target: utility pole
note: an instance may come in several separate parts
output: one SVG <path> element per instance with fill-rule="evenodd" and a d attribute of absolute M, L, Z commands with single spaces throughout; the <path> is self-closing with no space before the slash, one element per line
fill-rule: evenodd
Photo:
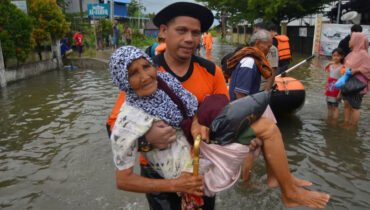
<path fill-rule="evenodd" d="M 5 87 L 7 84 L 5 77 L 5 69 L 3 56 L 2 52 L 1 41 L 0 42 L 0 88 Z"/>
<path fill-rule="evenodd" d="M 111 13 L 110 18 L 113 24 L 114 14 L 114 0 L 110 0 L 110 15 Z"/>
<path fill-rule="evenodd" d="M 340 21 L 341 9 L 341 0 L 338 0 L 338 6 L 337 17 L 337 21 L 336 21 L 338 25 Z"/>
<path fill-rule="evenodd" d="M 221 30 L 221 38 L 225 38 L 226 37 L 225 28 L 225 13 L 223 9 L 221 12 L 221 27 L 222 25 Z"/>
<path fill-rule="evenodd" d="M 141 2 L 142 1 L 138 0 L 138 17 L 139 15 L 138 20 L 138 29 L 142 28 L 141 27 L 140 23 L 141 21 L 140 17 L 141 19 Z"/>

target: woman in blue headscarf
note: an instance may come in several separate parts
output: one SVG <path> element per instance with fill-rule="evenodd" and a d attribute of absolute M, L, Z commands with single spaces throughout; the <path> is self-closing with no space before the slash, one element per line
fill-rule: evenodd
<path fill-rule="evenodd" d="M 60 44 L 61 50 L 61 54 L 63 57 L 68 55 L 72 52 L 71 47 L 68 46 L 66 42 L 67 42 L 67 38 L 63 38 L 62 42 L 61 40 L 61 46 Z"/>

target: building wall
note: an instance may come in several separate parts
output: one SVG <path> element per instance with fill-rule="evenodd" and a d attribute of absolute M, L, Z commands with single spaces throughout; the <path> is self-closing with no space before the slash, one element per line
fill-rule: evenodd
<path fill-rule="evenodd" d="M 73 13 L 80 12 L 80 0 L 65 0 L 65 1 L 67 5 L 65 11 L 67 13 Z M 82 0 L 82 3 L 83 11 L 87 11 L 87 4 L 95 4 L 99 3 L 99 0 Z"/>

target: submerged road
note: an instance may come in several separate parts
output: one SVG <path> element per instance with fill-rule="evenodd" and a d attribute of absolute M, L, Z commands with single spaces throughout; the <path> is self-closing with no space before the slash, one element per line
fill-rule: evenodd
<path fill-rule="evenodd" d="M 125 192 L 116 190 L 114 168 L 110 146 L 106 131 L 105 124 L 119 91 L 112 83 L 107 69 L 100 70 L 79 69 L 70 71 L 54 71 L 12 84 L 0 91 L 0 209 L 74 209 L 78 210 L 105 209 L 149 209 L 143 194 Z M 326 119 L 326 104 L 324 94 L 326 74 L 322 69 L 328 58 L 315 59 L 295 70 L 290 75 L 302 81 L 306 89 L 306 102 L 302 109 L 294 115 L 279 120 L 278 125 L 282 132 L 291 170 L 295 176 L 312 181 L 313 185 L 310 189 L 330 193 L 332 198 L 325 209 L 367 209 L 370 205 L 370 96 L 364 96 L 359 127 L 357 131 L 349 131 L 328 123 Z M 280 197 L 280 189 L 270 189 L 264 184 L 266 179 L 264 162 L 261 157 L 255 164 L 252 180 L 258 188 L 246 188 L 242 183 L 237 183 L 230 189 L 217 195 L 216 209 L 284 209 Z M 235 47 L 225 44 L 221 44 L 216 41 L 213 52 L 213 58 L 218 65 L 223 55 L 232 51 Z M 295 54 L 294 63 L 308 56 Z M 343 103 L 340 107 L 341 117 L 343 112 Z M 203 49 L 200 55 L 205 55 Z"/>

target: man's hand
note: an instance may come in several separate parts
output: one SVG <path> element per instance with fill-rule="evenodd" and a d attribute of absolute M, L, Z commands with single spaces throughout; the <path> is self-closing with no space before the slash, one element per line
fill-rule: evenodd
<path fill-rule="evenodd" d="M 194 141 L 198 135 L 200 135 L 202 140 L 207 142 L 208 144 L 209 140 L 209 135 L 210 129 L 207 127 L 200 124 L 199 124 L 197 115 L 195 115 L 193 119 L 192 125 L 191 128 L 191 134 L 192 134 Z"/>
<path fill-rule="evenodd" d="M 167 148 L 170 144 L 176 140 L 176 130 L 172 127 L 168 125 L 163 121 L 155 121 L 157 122 L 153 122 L 152 126 L 149 130 L 145 135 L 145 137 L 149 143 L 153 145 L 154 147 L 159 149 L 163 149 Z"/>

